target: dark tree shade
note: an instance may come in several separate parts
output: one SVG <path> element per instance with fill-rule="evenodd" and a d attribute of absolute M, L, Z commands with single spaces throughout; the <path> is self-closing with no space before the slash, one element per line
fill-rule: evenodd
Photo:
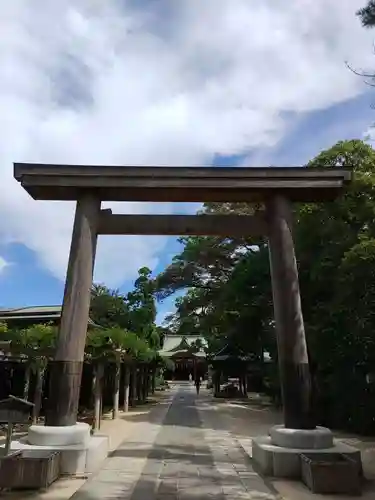
<path fill-rule="evenodd" d="M 357 13 L 361 20 L 361 22 L 364 27 L 371 28 L 375 26 L 375 0 L 369 0 L 367 6 L 359 10 Z"/>

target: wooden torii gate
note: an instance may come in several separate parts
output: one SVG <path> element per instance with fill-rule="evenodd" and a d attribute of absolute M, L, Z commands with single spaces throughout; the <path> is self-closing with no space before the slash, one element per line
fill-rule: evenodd
<path fill-rule="evenodd" d="M 285 427 L 296 429 L 311 429 L 315 427 L 311 409 L 311 386 L 305 335 L 299 288 L 297 267 L 292 234 L 292 202 L 317 202 L 334 200 L 351 180 L 351 171 L 340 168 L 327 168 L 323 169 L 298 167 L 285 168 L 127 167 L 73 166 L 15 163 L 14 176 L 35 200 L 72 200 L 77 201 L 60 326 L 55 356 L 51 366 L 50 406 L 46 420 L 47 426 L 68 426 L 76 423 L 87 327 L 97 239 L 99 234 L 126 235 L 212 235 L 231 236 L 264 235 L 268 236 L 274 309 L 278 348 L 279 370 L 283 402 Z M 101 201 L 185 202 L 264 202 L 265 211 L 253 216 L 233 215 L 120 215 L 101 209 Z"/>

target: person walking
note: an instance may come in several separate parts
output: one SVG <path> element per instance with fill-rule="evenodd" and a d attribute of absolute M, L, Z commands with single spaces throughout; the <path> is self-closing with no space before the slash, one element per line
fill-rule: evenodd
<path fill-rule="evenodd" d="M 197 395 L 199 395 L 201 382 L 201 378 L 199 375 L 195 380 L 195 384 Z"/>

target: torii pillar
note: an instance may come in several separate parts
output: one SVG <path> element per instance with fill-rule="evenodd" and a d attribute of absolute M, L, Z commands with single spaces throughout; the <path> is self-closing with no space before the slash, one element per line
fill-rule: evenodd
<path fill-rule="evenodd" d="M 312 389 L 307 348 L 300 296 L 297 265 L 292 234 L 292 203 L 284 193 L 277 193 L 265 199 L 267 229 L 273 297 L 274 313 L 278 352 L 279 373 L 284 415 L 284 424 L 271 427 L 267 436 L 258 436 L 252 439 L 252 458 L 264 474 L 276 477 L 293 478 L 301 478 L 301 454 L 305 453 L 309 456 L 326 456 L 328 462 L 333 453 L 348 455 L 357 462 L 358 472 L 362 471 L 360 451 L 343 443 L 334 443 L 332 432 L 327 428 L 316 426 L 312 411 Z"/>
<path fill-rule="evenodd" d="M 269 251 L 275 321 L 278 351 L 279 373 L 282 396 L 285 427 L 293 429 L 315 429 L 315 424 L 312 415 L 312 391 L 307 348 L 301 304 L 297 266 L 292 233 L 292 207 L 290 202 L 284 195 L 275 195 L 266 202 L 266 217 L 268 228 Z"/>
<path fill-rule="evenodd" d="M 76 425 L 83 363 L 88 322 L 93 274 L 97 241 L 97 229 L 101 202 L 94 192 L 89 192 L 80 196 L 77 201 L 63 302 L 61 321 L 58 334 L 55 356 L 51 363 L 49 405 L 46 417 L 46 426 L 71 426 Z"/>

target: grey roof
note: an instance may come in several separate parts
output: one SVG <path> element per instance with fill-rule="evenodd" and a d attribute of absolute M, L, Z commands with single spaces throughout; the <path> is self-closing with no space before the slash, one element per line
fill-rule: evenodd
<path fill-rule="evenodd" d="M 0 309 L 0 321 L 4 321 L 15 320 L 19 319 L 32 320 L 38 320 L 42 319 L 48 321 L 59 319 L 61 317 L 62 305 L 48 305 L 46 306 L 30 306 L 19 308 L 4 308 Z M 88 324 L 92 326 L 98 326 L 89 318 Z"/>
<path fill-rule="evenodd" d="M 191 345 L 198 340 L 200 340 L 203 346 L 206 346 L 207 344 L 206 340 L 202 337 L 197 335 L 166 335 L 164 339 L 164 344 L 163 348 L 160 352 L 160 355 L 164 356 L 169 357 L 178 353 L 186 353 Z M 198 357 L 205 357 L 205 351 L 201 350 L 193 354 Z"/>
<path fill-rule="evenodd" d="M 29 314 L 31 315 L 36 314 L 50 313 L 61 314 L 62 305 L 50 305 L 48 306 L 30 306 L 18 308 L 0 308 L 0 316 L 9 315 L 9 316 Z"/>
<path fill-rule="evenodd" d="M 202 337 L 198 335 L 166 335 L 164 339 L 163 351 L 170 351 L 175 349 L 180 345 L 184 338 L 188 344 L 191 345 L 198 340 L 201 340 L 202 344 L 205 345 L 207 344 L 206 340 Z"/>

